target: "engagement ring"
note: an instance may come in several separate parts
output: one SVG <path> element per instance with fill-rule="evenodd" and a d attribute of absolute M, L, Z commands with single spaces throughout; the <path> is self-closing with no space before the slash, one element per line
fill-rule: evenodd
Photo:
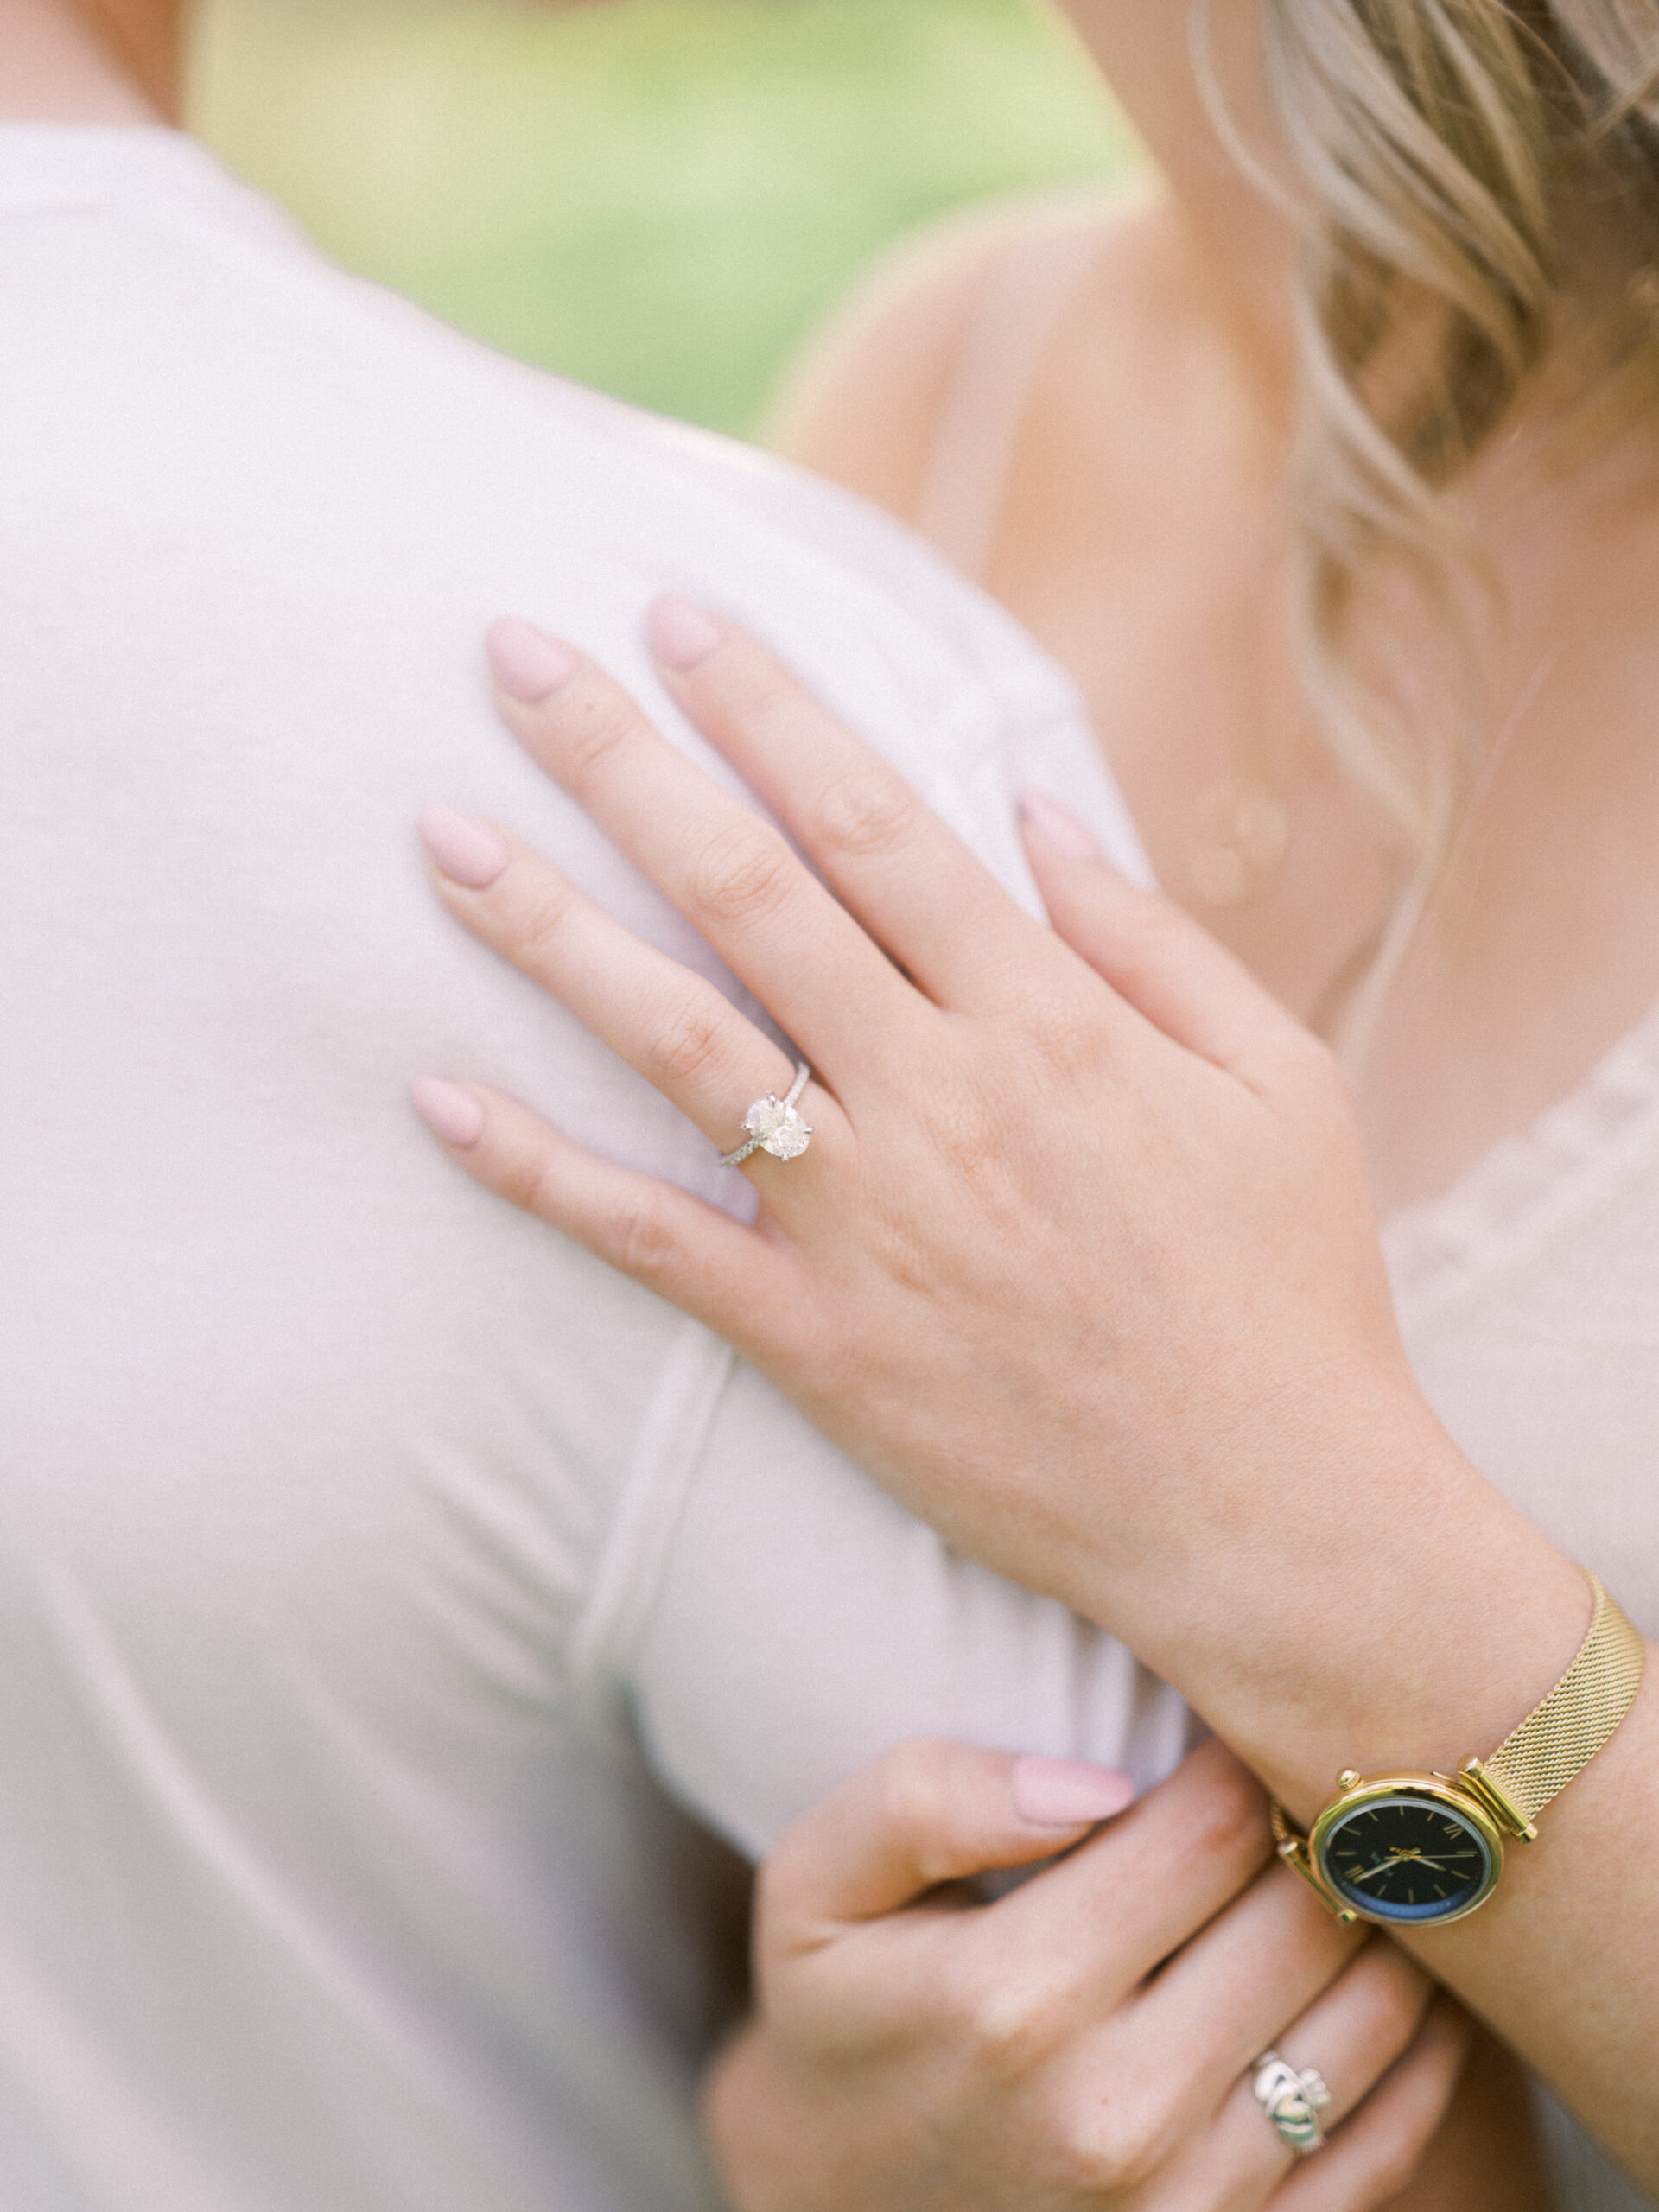
<path fill-rule="evenodd" d="M 806 1062 L 797 1064 L 794 1083 L 783 1101 L 772 1093 L 751 1104 L 744 1118 L 743 1127 L 748 1134 L 746 1141 L 721 1158 L 721 1166 L 737 1166 L 760 1149 L 781 1160 L 795 1160 L 807 1150 L 813 1132 L 797 1110 L 797 1103 L 810 1077 Z"/>

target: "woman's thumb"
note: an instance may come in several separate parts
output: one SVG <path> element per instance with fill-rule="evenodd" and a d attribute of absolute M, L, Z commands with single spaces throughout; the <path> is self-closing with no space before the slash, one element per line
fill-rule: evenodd
<path fill-rule="evenodd" d="M 897 1910 L 941 1883 L 1029 1863 L 1065 1847 L 1129 1804 L 1135 1792 L 1128 1777 L 1077 1760 L 1007 1754 L 931 1738 L 906 1743 L 861 1770 L 788 1830 L 768 1860 L 764 1884 L 774 1936 L 791 1940 L 779 1923 L 787 1921 L 797 1941 Z"/>

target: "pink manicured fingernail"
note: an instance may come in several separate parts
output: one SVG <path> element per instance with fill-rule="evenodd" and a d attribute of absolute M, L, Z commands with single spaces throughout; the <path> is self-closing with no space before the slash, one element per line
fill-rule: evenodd
<path fill-rule="evenodd" d="M 503 692 L 521 703 L 537 704 L 569 683 L 579 665 L 577 657 L 569 645 L 545 634 L 531 623 L 518 618 L 506 618 L 492 624 L 486 634 L 486 651 L 494 681 Z"/>
<path fill-rule="evenodd" d="M 461 1149 L 471 1148 L 481 1135 L 485 1122 L 484 1111 L 475 1098 L 456 1084 L 435 1077 L 422 1077 L 410 1084 L 410 1099 L 417 1115 L 441 1140 Z"/>
<path fill-rule="evenodd" d="M 478 891 L 490 887 L 506 868 L 512 854 L 505 840 L 493 827 L 475 818 L 442 806 L 424 810 L 417 824 L 423 842 L 439 871 L 458 884 Z"/>
<path fill-rule="evenodd" d="M 1107 1820 L 1124 1809 L 1135 1798 L 1135 1787 L 1128 1777 L 1079 1760 L 1030 1755 L 1017 1759 L 1011 1772 L 1011 1790 L 1015 1810 L 1022 1820 L 1035 1827 L 1068 1828 Z"/>
<path fill-rule="evenodd" d="M 656 658 L 671 668 L 682 673 L 694 669 L 721 643 L 725 632 L 706 612 L 682 598 L 666 594 L 652 603 L 646 616 L 647 640 Z"/>
<path fill-rule="evenodd" d="M 1065 857 L 1079 860 L 1101 858 L 1101 848 L 1096 837 L 1075 815 L 1046 795 L 1030 791 L 1021 797 L 1019 805 L 1020 818 L 1027 832 Z"/>

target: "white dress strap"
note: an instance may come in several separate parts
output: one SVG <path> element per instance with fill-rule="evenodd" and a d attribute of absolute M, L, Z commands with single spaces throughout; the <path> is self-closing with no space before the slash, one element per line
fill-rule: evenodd
<path fill-rule="evenodd" d="M 989 569 L 1018 436 L 1033 387 L 1060 322 L 1098 258 L 1111 212 L 1096 194 L 1041 210 L 1018 226 L 988 258 L 940 414 L 916 514 L 916 527 L 972 580 L 983 583 Z"/>

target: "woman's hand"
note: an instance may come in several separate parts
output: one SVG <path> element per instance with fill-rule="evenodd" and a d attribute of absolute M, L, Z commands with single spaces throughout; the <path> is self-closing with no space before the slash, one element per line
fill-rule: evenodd
<path fill-rule="evenodd" d="M 600 668 L 518 623 L 494 634 L 501 710 L 536 758 L 690 918 L 812 1062 L 805 1156 L 747 1161 L 760 1207 L 752 1230 L 677 1190 L 583 1153 L 518 1103 L 474 1086 L 417 1085 L 416 1099 L 467 1171 L 695 1314 L 732 1341 L 825 1432 L 955 1542 L 1115 1630 L 1305 1812 L 1342 1765 L 1447 1764 L 1507 1731 L 1557 1644 L 1570 1655 L 1588 1609 L 1580 1579 L 1451 1448 L 1411 1379 L 1395 1333 L 1353 1119 L 1331 1056 L 1194 924 L 1090 860 L 1028 841 L 1058 936 L 1027 917 L 892 770 L 823 711 L 750 639 L 673 601 L 652 615 L 664 680 L 823 871 L 817 881 L 779 833 L 686 760 Z M 791 1061 L 710 986 L 631 937 L 533 853 L 490 827 L 439 814 L 426 823 L 443 897 L 457 918 L 546 987 L 726 1150 L 753 1099 L 788 1090 Z"/>
<path fill-rule="evenodd" d="M 746 637 L 672 604 L 652 617 L 664 681 L 819 867 L 819 882 L 779 835 L 677 753 L 601 670 L 519 624 L 497 631 L 498 697 L 519 738 L 707 938 L 813 1063 L 806 1155 L 747 1162 L 760 1207 L 754 1227 L 579 1149 L 518 1103 L 475 1086 L 420 1085 L 417 1099 L 463 1167 L 722 1332 L 866 1468 L 961 1546 L 1100 1622 L 1175 1686 L 1303 1822 L 1329 1797 L 1337 1773 L 1443 1770 L 1498 1742 L 1562 1672 L 1582 1638 L 1590 1607 L 1581 1576 L 1449 1443 L 1409 1376 L 1394 1328 L 1352 1118 L 1331 1058 L 1190 920 L 1084 856 L 1027 840 L 1056 935 L 1026 917 L 899 779 Z M 1512 1858 L 1493 1905 L 1449 1929 L 1403 1936 L 1556 2087 L 1650 2190 L 1659 2186 L 1659 2133 L 1647 2069 L 1630 2058 L 1659 2037 L 1659 1927 L 1632 1884 L 1659 1816 L 1659 1669 L 1613 1739 L 1551 1808 L 1546 1841 Z M 443 897 L 458 918 L 545 986 L 728 1149 L 750 1100 L 788 1087 L 791 1059 L 706 983 L 632 938 L 528 849 L 491 827 L 440 816 L 428 824 Z"/>
<path fill-rule="evenodd" d="M 1218 1745 L 1205 1745 L 1167 1783 L 1025 1886 L 988 1905 L 940 1885 L 1045 1858 L 1087 1834 L 1077 1817 L 1109 1808 L 1064 1802 L 1091 1774 L 938 1742 L 910 1745 L 860 1774 L 790 1831 L 762 1872 L 757 1936 L 758 2015 L 712 2070 L 706 2097 L 707 2123 L 728 2195 L 740 2212 L 1147 2212 L 1356 2211 L 1391 2202 L 1406 2187 L 1451 2101 L 1467 2037 L 1463 2018 L 1395 1949 L 1339 1929 L 1273 1860 L 1260 1791 Z M 1281 2142 L 1251 2093 L 1252 2063 L 1271 2048 L 1328 2083 L 1327 2147 L 1301 2159 Z M 1457 2200 L 1459 2212 L 1525 2212 L 1528 2178 L 1492 2140 L 1489 2176 Z"/>

